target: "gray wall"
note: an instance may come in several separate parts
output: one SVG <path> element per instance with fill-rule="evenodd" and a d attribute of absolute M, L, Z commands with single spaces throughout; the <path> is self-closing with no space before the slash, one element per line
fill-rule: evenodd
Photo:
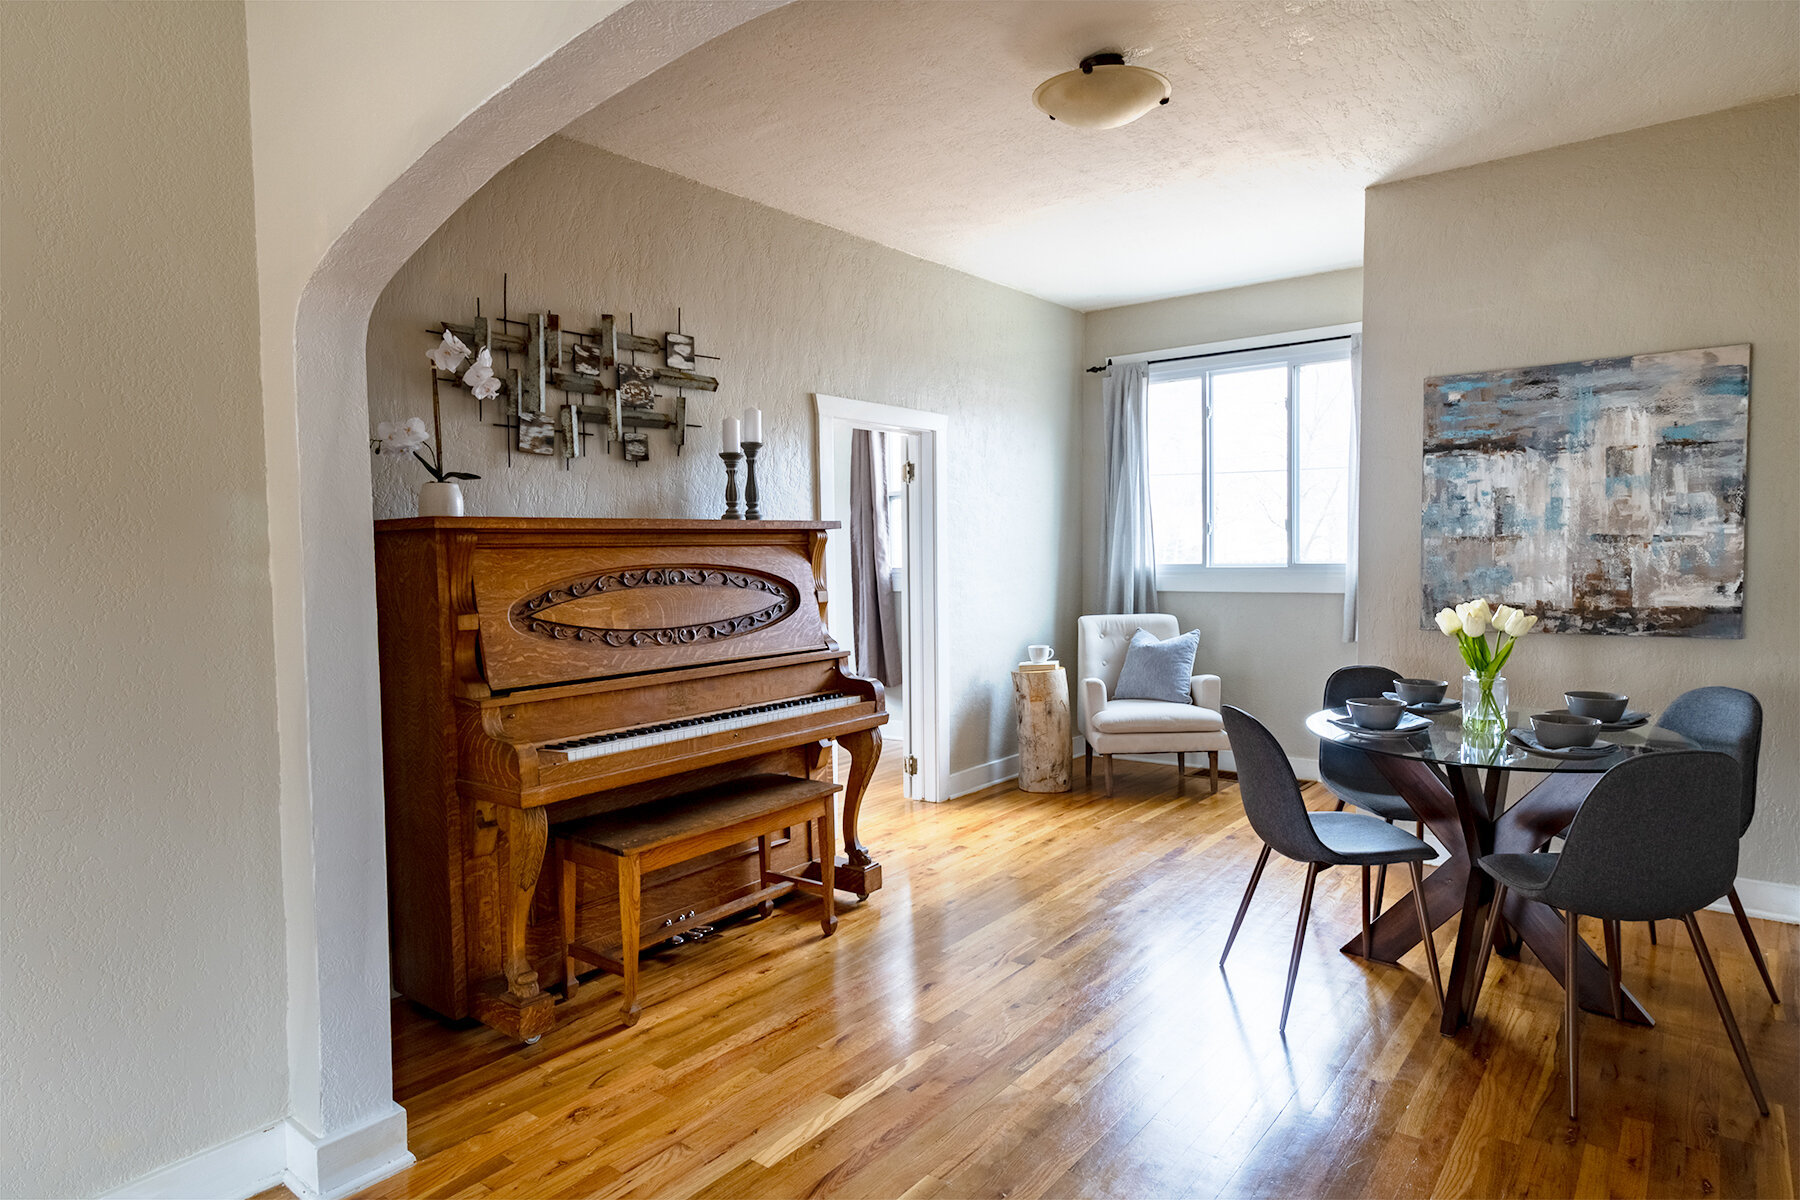
<path fill-rule="evenodd" d="M 1364 282 L 1363 655 L 1404 668 L 1452 670 L 1457 662 L 1447 638 L 1419 627 L 1422 383 L 1432 375 L 1745 342 L 1752 342 L 1745 636 L 1742 640 L 1533 635 L 1507 665 L 1514 696 L 1527 705 L 1552 702 L 1569 686 L 1628 690 L 1641 707 L 1659 708 L 1688 687 L 1725 683 L 1757 693 L 1767 713 L 1758 818 L 1742 849 L 1741 875 L 1791 885 L 1800 878 L 1800 660 L 1792 602 L 1800 587 L 1800 236 L 1800 99 L 1790 98 L 1371 189 L 1367 201 Z"/>
<path fill-rule="evenodd" d="M 1341 594 L 1162 592 L 1158 604 L 1178 617 L 1183 629 L 1201 629 L 1197 668 L 1221 675 L 1223 700 L 1257 715 L 1274 731 L 1292 756 L 1312 758 L 1317 744 L 1304 732 L 1303 718 L 1317 708 L 1324 681 L 1334 667 L 1356 660 L 1357 646 L 1342 642 Z M 1353 322 L 1361 317 L 1363 272 L 1352 269 L 1093 312 L 1086 319 L 1084 365 L 1099 365 L 1112 356 Z M 1105 467 L 1100 376 L 1087 374 L 1083 395 L 1083 612 L 1098 612 L 1101 593 L 1099 572 Z M 1064 634 L 1072 648 L 1075 635 L 1071 628 Z"/>
<path fill-rule="evenodd" d="M 9 710 L 0 763 L 7 817 L 0 876 L 0 1195 L 86 1195 L 110 1190 L 153 1168 L 279 1121 L 287 1108 L 286 1000 L 273 661 L 244 12 L 238 4 L 0 4 L 0 111 L 6 155 L 0 178 L 0 241 L 7 333 L 0 341 L 6 434 L 0 586 Z"/>
<path fill-rule="evenodd" d="M 755 404 L 764 410 L 766 446 L 758 462 L 762 509 L 769 517 L 810 518 L 815 510 L 813 392 L 948 414 L 950 768 L 969 769 L 1014 753 L 1010 671 L 1027 645 L 1072 626 L 1078 609 L 1078 539 L 1076 423 L 1080 314 L 568 140 L 554 137 L 504 170 L 436 232 L 386 288 L 369 325 L 368 362 L 373 420 L 429 414 L 428 327 L 442 319 L 468 320 L 478 293 L 488 313 L 499 303 L 501 274 L 509 271 L 512 314 L 547 309 L 582 328 L 601 312 L 635 313 L 639 333 L 673 329 L 677 306 L 722 385 L 717 396 L 696 395 L 690 417 L 704 426 L 678 459 L 664 436 L 651 434 L 651 460 L 638 468 L 605 456 L 579 462 L 568 472 L 551 459 L 506 463 L 501 432 L 481 424 L 465 391 L 446 390 L 444 408 L 449 463 L 484 476 L 466 487 L 470 513 L 491 515 L 716 516 L 723 504 L 723 471 L 717 456 L 719 418 Z M 411 515 L 422 470 L 410 461 L 382 460 L 374 469 L 376 517 Z"/>

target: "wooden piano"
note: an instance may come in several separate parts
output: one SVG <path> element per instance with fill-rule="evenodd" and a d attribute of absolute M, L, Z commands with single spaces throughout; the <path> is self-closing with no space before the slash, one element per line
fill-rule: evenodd
<path fill-rule="evenodd" d="M 858 806 L 880 752 L 880 726 L 887 720 L 881 684 L 846 673 L 846 654 L 826 632 L 823 569 L 827 522 L 468 518 L 412 518 L 375 523 L 393 982 L 400 993 L 452 1018 L 471 1016 L 520 1039 L 533 1040 L 555 1023 L 549 986 L 562 975 L 553 880 L 537 895 L 550 825 L 677 794 L 736 776 L 770 772 L 816 777 L 829 770 L 829 743 L 835 740 L 851 758 L 840 820 L 844 853 L 810 845 L 808 827 L 797 827 L 775 849 L 777 868 L 818 877 L 823 854 L 834 853 L 836 888 L 865 897 L 881 886 L 881 869 L 858 839 Z M 756 886 L 753 842 L 645 879 L 645 913 L 704 909 Z M 580 926 L 616 929 L 616 901 L 597 891 L 580 896 Z"/>

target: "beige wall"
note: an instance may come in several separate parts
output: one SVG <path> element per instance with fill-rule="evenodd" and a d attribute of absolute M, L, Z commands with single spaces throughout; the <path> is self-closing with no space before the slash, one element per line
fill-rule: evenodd
<path fill-rule="evenodd" d="M 601 312 L 634 313 L 640 333 L 672 329 L 677 307 L 723 384 L 717 396 L 694 396 L 690 447 L 677 458 L 664 435 L 651 433 L 651 461 L 635 467 L 600 453 L 565 472 L 554 458 L 505 464 L 503 434 L 480 423 L 467 393 L 445 394 L 445 435 L 451 466 L 484 476 L 466 487 L 471 513 L 520 515 L 713 516 L 723 507 L 723 474 L 717 455 L 719 418 L 755 404 L 764 410 L 766 446 L 758 463 L 763 512 L 772 517 L 810 518 L 815 512 L 813 392 L 944 413 L 949 416 L 950 769 L 966 769 L 1013 753 L 1009 670 L 1026 645 L 1072 625 L 1077 607 L 1077 500 L 1065 483 L 1075 477 L 1076 372 L 1081 315 L 558 137 L 503 171 L 435 234 L 386 288 L 371 320 L 367 350 L 372 420 L 429 414 L 428 326 L 472 316 L 475 295 L 496 312 L 503 271 L 510 274 L 510 311 L 555 310 L 569 326 L 585 326 Z M 414 463 L 383 459 L 374 465 L 376 516 L 411 515 L 423 471 Z"/>
<path fill-rule="evenodd" d="M 243 11 L 233 4 L 0 4 L 0 106 L 6 161 L 0 180 L 0 267 L 7 331 L 0 344 L 7 465 L 0 477 L 5 563 L 0 582 L 9 706 L 3 752 L 6 826 L 0 915 L 0 1195 L 82 1195 L 106 1190 L 160 1165 L 280 1120 L 286 1108 L 285 988 L 270 603 L 257 346 L 257 303 Z"/>
<path fill-rule="evenodd" d="M 1713 683 L 1744 687 L 1761 697 L 1766 719 L 1759 816 L 1742 848 L 1741 875 L 1791 885 L 1800 878 L 1800 659 L 1791 612 L 1800 577 L 1800 101 L 1790 98 L 1372 189 L 1368 194 L 1364 280 L 1363 654 L 1408 670 L 1451 671 L 1456 663 L 1446 638 L 1419 628 L 1422 381 L 1432 375 L 1745 342 L 1753 343 L 1749 446 L 1748 553 L 1744 639 L 1734 640 L 1549 635 L 1528 640 L 1507 666 L 1514 694 L 1526 704 L 1553 702 L 1566 686 L 1626 689 L 1643 708 L 1660 708 L 1682 690 Z"/>
<path fill-rule="evenodd" d="M 1333 668 L 1356 660 L 1357 645 L 1342 642 L 1342 594 L 1162 592 L 1158 604 L 1178 617 L 1183 628 L 1202 630 L 1197 667 L 1221 675 L 1223 700 L 1254 714 L 1272 729 L 1292 756 L 1312 758 L 1317 744 L 1304 733 L 1303 718 L 1317 707 L 1325 679 Z M 1085 317 L 1083 365 L 1099 365 L 1109 357 L 1352 322 L 1362 314 L 1362 271 L 1353 269 L 1092 312 Z M 1099 572 L 1105 467 L 1100 376 L 1087 374 L 1083 402 L 1083 611 L 1097 612 L 1102 592 Z M 1073 628 L 1063 634 L 1073 646 Z"/>

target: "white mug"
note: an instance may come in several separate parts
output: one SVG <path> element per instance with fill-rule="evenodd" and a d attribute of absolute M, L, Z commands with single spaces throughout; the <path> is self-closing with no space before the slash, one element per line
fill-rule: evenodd
<path fill-rule="evenodd" d="M 1045 663 L 1054 658 L 1055 654 L 1054 648 L 1048 645 L 1036 644 L 1028 646 L 1028 653 L 1031 663 Z"/>

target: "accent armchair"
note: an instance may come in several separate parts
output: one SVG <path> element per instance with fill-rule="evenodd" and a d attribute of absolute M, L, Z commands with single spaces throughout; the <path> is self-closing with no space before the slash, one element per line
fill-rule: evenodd
<path fill-rule="evenodd" d="M 1205 753 L 1209 756 L 1211 793 L 1218 792 L 1219 751 L 1230 748 L 1220 711 L 1222 681 L 1214 674 L 1194 674 L 1191 679 L 1192 703 L 1182 704 L 1157 700 L 1112 698 L 1131 638 L 1139 628 L 1164 641 L 1180 634 L 1178 620 L 1170 614 L 1140 614 L 1132 615 L 1092 615 L 1079 617 L 1078 669 L 1081 681 L 1077 706 L 1086 749 L 1086 775 L 1091 778 L 1095 753 L 1103 757 L 1106 796 L 1113 793 L 1112 757 L 1116 754 L 1176 753 L 1179 783 L 1186 775 L 1186 754 Z"/>

